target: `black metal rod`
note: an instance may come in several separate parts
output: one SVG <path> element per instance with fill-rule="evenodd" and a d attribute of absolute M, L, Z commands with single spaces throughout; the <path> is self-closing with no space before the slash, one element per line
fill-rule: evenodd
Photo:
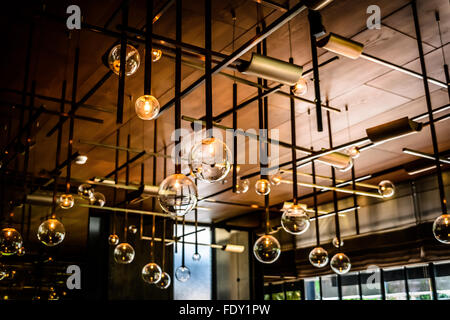
<path fill-rule="evenodd" d="M 114 181 L 116 185 L 118 184 L 119 160 L 119 149 L 115 149 L 115 164 Z M 120 129 L 119 127 L 116 131 L 116 146 L 120 146 Z M 116 216 L 117 214 L 114 210 L 113 221 L 113 234 L 116 234 Z M 117 188 L 114 188 L 113 193 L 113 205 L 116 206 L 117 200 Z"/>
<path fill-rule="evenodd" d="M 235 81 L 233 84 L 233 99 L 233 133 L 233 170 L 232 175 L 233 193 L 236 193 L 237 189 L 237 155 L 238 149 L 237 142 L 237 108 L 236 110 L 237 104 L 237 84 Z"/>
<path fill-rule="evenodd" d="M 411 299 L 409 289 L 408 277 L 407 268 L 405 265 L 403 268 L 403 273 L 404 279 L 405 289 L 407 300 L 409 300 Z"/>
<path fill-rule="evenodd" d="M 158 150 L 158 143 L 157 136 L 158 128 L 157 124 L 158 122 L 156 118 L 154 121 L 153 144 L 153 152 L 156 154 Z M 157 159 L 156 155 L 154 155 L 152 161 L 152 184 L 156 186 L 157 180 Z M 156 198 L 154 197 L 153 196 L 152 203 L 152 211 L 155 211 L 156 202 Z M 142 182 L 142 186 L 144 184 L 143 180 Z"/>
<path fill-rule="evenodd" d="M 443 181 L 441 165 L 440 165 L 438 144 L 436 131 L 434 123 L 434 118 L 432 106 L 431 97 L 429 86 L 424 53 L 423 49 L 422 40 L 419 21 L 417 10 L 417 5 L 416 0 L 412 0 L 411 5 L 413 14 L 415 30 L 419 53 L 422 74 L 428 113 L 434 155 L 435 159 L 436 169 L 440 199 L 442 214 L 447 214 L 447 209 L 444 185 Z"/>
<path fill-rule="evenodd" d="M 358 289 L 360 300 L 363 300 L 362 283 L 361 274 L 358 270 L 357 277 L 358 275 Z"/>
<path fill-rule="evenodd" d="M 340 251 L 341 245 L 341 238 L 340 229 L 339 218 L 339 214 L 335 214 L 335 225 L 336 237 L 338 241 L 338 248 Z M 328 135 L 330 148 L 333 148 L 332 130 L 331 125 L 330 113 L 328 110 L 327 112 Z M 338 208 L 337 193 L 336 191 L 333 191 L 333 201 L 334 211 L 338 213 Z M 336 177 L 335 168 L 331 167 L 332 186 L 335 187 L 336 185 Z"/>
<path fill-rule="evenodd" d="M 384 271 L 381 267 L 379 270 L 380 276 L 380 286 L 381 298 L 382 300 L 386 300 L 386 293 L 384 279 Z"/>
<path fill-rule="evenodd" d="M 353 194 L 353 204 L 355 208 L 354 215 L 355 220 L 355 224 L 356 234 L 358 235 L 360 234 L 359 217 L 359 213 L 357 208 L 358 206 L 357 195 L 355 194 Z M 356 181 L 354 164 L 351 169 L 352 184 L 352 188 L 355 190 L 357 189 L 356 186 Z"/>
<path fill-rule="evenodd" d="M 204 11 L 205 17 L 205 94 L 206 128 L 208 136 L 212 136 L 213 120 L 212 92 L 212 58 L 211 54 L 212 44 L 212 32 L 211 1 L 207 0 L 204 0 L 205 7 Z"/>
<path fill-rule="evenodd" d="M 117 107 L 117 111 L 116 124 L 123 124 L 124 101 L 125 89 L 126 67 L 126 59 L 127 39 L 127 35 L 125 31 L 122 31 L 120 41 L 120 62 L 119 75 L 118 94 Z M 124 0 L 122 8 L 122 26 L 128 26 L 128 4 L 129 6 L 128 0 Z"/>
<path fill-rule="evenodd" d="M 343 296 L 342 287 L 342 276 L 339 274 L 336 275 L 337 281 L 338 298 L 340 300 L 342 300 Z"/>
<path fill-rule="evenodd" d="M 323 129 L 322 116 L 321 101 L 320 84 L 318 59 L 316 43 L 316 38 L 314 34 L 312 26 L 313 24 L 314 15 L 320 14 L 311 10 L 308 15 L 309 23 L 310 37 L 311 49 L 313 68 L 313 72 L 315 95 L 316 108 L 317 128 L 318 131 L 322 133 Z"/>
<path fill-rule="evenodd" d="M 145 151 L 143 151 L 139 153 L 132 158 L 127 160 L 124 164 L 120 165 L 117 169 L 115 169 L 109 173 L 104 177 L 105 179 L 110 177 L 113 176 L 116 172 L 120 172 L 123 169 L 128 167 L 128 166 L 136 161 L 146 154 Z M 126 152 L 129 154 L 129 151 Z M 128 157 L 129 159 L 129 156 Z"/>
<path fill-rule="evenodd" d="M 291 146 L 292 168 L 293 190 L 292 188 L 293 194 L 293 202 L 295 206 L 297 204 L 298 192 L 298 187 L 297 182 L 298 178 L 297 174 L 296 157 L 296 118 L 295 105 L 295 101 L 291 96 L 290 101 L 290 113 L 291 135 Z M 295 85 L 290 88 L 290 94 L 293 94 L 293 89 L 294 91 Z M 290 56 L 289 61 L 292 65 L 295 61 Z M 317 223 L 316 226 L 317 228 Z"/>
<path fill-rule="evenodd" d="M 435 266 L 432 262 L 428 264 L 428 270 L 430 281 L 430 285 L 432 293 L 432 299 L 434 300 L 438 300 L 438 295 L 436 283 L 435 274 Z"/>
<path fill-rule="evenodd" d="M 313 204 L 315 216 L 316 239 L 316 244 L 319 248 L 320 244 L 320 238 L 319 219 L 318 204 L 317 193 L 317 189 L 313 187 Z M 316 183 L 316 177 L 315 162 L 313 161 L 311 162 L 312 170 L 312 181 L 315 186 Z"/>
<path fill-rule="evenodd" d="M 175 173 L 180 175 L 181 171 L 181 135 L 180 131 L 181 125 L 181 65 L 181 48 L 176 48 L 175 75 Z M 176 37 L 177 41 L 182 41 L 182 0 L 176 0 Z"/>
<path fill-rule="evenodd" d="M 153 22 L 152 24 L 153 16 L 153 0 L 146 0 L 146 21 L 145 44 L 145 63 L 144 86 L 144 95 L 151 95 L 151 88 L 152 66 L 152 44 Z"/>

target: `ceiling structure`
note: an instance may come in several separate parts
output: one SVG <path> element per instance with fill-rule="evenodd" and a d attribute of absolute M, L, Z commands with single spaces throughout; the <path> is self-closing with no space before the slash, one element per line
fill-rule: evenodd
<path fill-rule="evenodd" d="M 30 14 L 34 15 L 32 52 L 27 93 L 31 91 L 31 81 L 36 81 L 36 95 L 60 98 L 63 80 L 67 80 L 66 99 L 70 100 L 75 47 L 80 46 L 77 102 L 110 70 L 102 62 L 102 56 L 119 40 L 110 35 L 92 31 L 92 25 L 120 34 L 120 14 L 113 14 L 123 1 L 78 1 L 85 24 L 80 31 L 68 32 L 64 25 L 67 4 L 51 0 L 43 7 L 37 5 L 21 16 L 9 17 L 5 35 L 8 45 L 2 64 L 3 76 L 0 81 L 2 126 L 8 131 L 9 119 L 13 119 L 12 126 L 17 128 L 19 113 L 12 105 L 20 103 L 24 79 Z M 340 112 L 330 112 L 333 144 L 337 146 L 365 137 L 365 129 L 407 116 L 411 118 L 425 113 L 427 109 L 423 81 L 363 59 L 352 60 L 318 48 L 319 64 L 338 57 L 320 68 L 321 99 Z M 155 121 L 141 121 L 134 112 L 134 100 L 143 94 L 144 71 L 142 62 L 138 72 L 125 80 L 124 120 L 122 124 L 116 124 L 118 77 L 113 73 L 76 113 L 80 117 L 102 119 L 101 123 L 76 118 L 73 149 L 89 157 L 86 165 L 72 165 L 72 177 L 78 181 L 105 176 L 114 169 L 115 150 L 107 147 L 116 144 L 116 130 L 120 128 L 120 145 L 126 148 L 127 134 L 131 137 L 130 148 L 152 152 Z M 341 0 L 332 3 L 320 12 L 327 30 L 363 43 L 366 53 L 417 72 L 421 71 L 412 15 L 408 1 L 377 1 L 383 18 L 381 29 L 368 30 L 366 8 L 374 2 Z M 278 6 L 262 5 L 250 0 L 213 1 L 212 49 L 224 57 L 254 37 L 258 23 L 258 6 L 261 11 L 259 18 L 269 25 L 284 13 L 282 0 Z M 400 166 L 418 159 L 402 152 L 403 147 L 433 153 L 429 128 L 425 127 L 421 132 L 366 149 L 355 162 L 356 177 L 383 172 L 387 173 L 364 182 L 376 184 L 385 178 L 397 183 L 411 178 Z M 443 69 L 444 59 L 450 61 L 450 9 L 446 0 L 417 1 L 428 76 L 446 82 Z M 209 209 L 199 211 L 199 221 L 205 223 L 218 222 L 253 211 L 261 211 L 249 205 L 264 206 L 264 197 L 257 195 L 253 187 L 258 177 L 250 178 L 250 190 L 245 194 L 231 193 L 231 172 L 224 183 L 211 184 L 199 182 L 199 199 L 209 197 L 217 202 L 200 201 L 200 205 Z M 59 120 L 55 115 L 43 114 L 34 130 L 35 147 L 31 150 L 29 171 L 37 176 L 44 170 L 53 171 L 57 133 L 48 134 Z M 323 111 L 324 131 L 317 131 L 314 104 L 296 100 L 296 145 L 316 151 L 329 148 L 326 115 Z M 162 59 L 152 64 L 152 93 L 163 106 L 174 98 L 174 82 L 175 62 L 172 51 L 163 49 Z M 293 61 L 307 70 L 312 68 L 307 12 L 302 12 L 290 21 Z M 204 48 L 203 1 L 183 1 L 183 43 Z M 289 97 L 273 93 L 268 99 L 269 129 L 278 131 L 278 140 L 291 143 L 290 128 Z M 221 74 L 213 75 L 213 112 L 216 116 L 232 107 L 232 79 Z M 174 107 L 158 117 L 156 151 L 170 154 L 173 147 Z M 288 23 L 267 38 L 267 54 L 287 62 L 290 55 Z M 182 115 L 198 119 L 205 115 L 205 87 L 201 85 L 181 100 Z M 192 65 L 202 65 L 204 57 L 184 47 L 186 63 L 182 67 L 182 91 L 204 74 Z M 170 39 L 175 39 L 175 10 L 166 10 L 153 25 L 153 33 Z M 245 130 L 258 128 L 257 101 L 238 111 L 238 127 Z M 152 156 L 146 155 L 130 165 L 130 181 L 139 185 L 141 162 L 145 164 L 145 184 L 151 184 Z M 140 30 L 145 25 L 145 0 L 130 1 L 129 26 Z M 291 185 L 283 184 L 271 189 L 270 206 L 292 200 Z M 446 121 L 435 123 L 440 152 L 450 149 L 450 130 Z M 447 89 L 431 84 L 430 89 L 433 109 L 449 104 Z M 238 83 L 238 104 L 257 95 L 257 88 Z M 59 104 L 36 96 L 35 107 L 44 104 L 48 110 L 59 111 Z M 259 172 L 258 164 L 247 164 L 240 167 L 240 176 Z M 292 152 L 289 148 L 279 147 L 279 163 L 290 161 Z M 164 157 L 157 158 L 157 184 L 163 180 Z M 330 176 L 330 167 L 317 162 L 316 174 Z M 314 101 L 314 89 L 311 74 L 306 77 L 310 86 L 305 99 Z M 441 17 L 442 45 L 434 15 L 438 9 Z M 319 195 L 319 204 L 331 201 L 330 192 Z M 144 41 L 133 42 L 144 59 Z M 337 179 L 350 180 L 350 172 L 337 172 Z M 311 188 L 299 187 L 299 197 L 311 194 Z M 219 124 L 232 127 L 231 115 L 224 118 Z M 232 10 L 237 14 L 234 45 Z M 156 36 L 153 44 L 173 48 L 167 41 L 161 43 Z M 68 124 L 67 120 L 63 130 L 63 141 L 68 141 Z M 238 77 L 256 82 L 256 78 L 235 72 Z M 167 160 L 167 174 L 173 173 L 173 162 Z M 192 132 L 190 121 L 182 121 L 182 127 Z M 119 164 L 126 162 L 126 152 L 120 152 Z M 236 69 L 227 67 L 223 72 L 231 76 Z M 164 7 L 165 1 L 154 1 L 157 9 Z M 299 171 L 311 174 L 310 166 L 304 166 Z M 120 170 L 119 181 L 125 181 L 125 170 Z M 240 58 L 249 61 L 252 50 Z M 1 136 L 2 145 L 6 145 L 8 135 Z M 62 158 L 67 154 L 67 146 L 63 143 Z M 311 206 L 312 197 L 301 200 Z M 299 177 L 300 181 L 310 182 L 311 178 Z M 186 220 L 193 221 L 193 213 L 189 213 Z M 305 153 L 297 152 L 297 158 L 303 157 Z M 272 87 L 278 83 L 269 81 L 268 86 Z M 248 204 L 240 207 L 229 203 Z M 183 172 L 187 172 L 188 166 L 183 164 Z M 213 59 L 221 61 L 217 53 Z M 16 169 L 22 170 L 20 161 Z M 247 144 L 246 154 L 251 154 Z M 286 85 L 281 91 L 288 92 Z"/>

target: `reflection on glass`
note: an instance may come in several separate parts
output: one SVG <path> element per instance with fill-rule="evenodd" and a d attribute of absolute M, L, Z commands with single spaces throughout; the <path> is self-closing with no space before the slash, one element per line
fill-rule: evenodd
<path fill-rule="evenodd" d="M 436 287 L 439 301 L 440 300 L 449 300 L 450 298 L 450 263 L 437 263 L 439 264 L 435 264 L 435 273 Z"/>
<path fill-rule="evenodd" d="M 318 277 L 316 278 L 305 279 L 304 283 L 305 285 L 305 300 L 319 300 L 321 299 L 320 294 L 320 278 Z"/>
<path fill-rule="evenodd" d="M 407 300 L 406 286 L 405 284 L 403 267 L 399 269 L 384 270 L 384 283 L 386 296 L 386 300 Z"/>
<path fill-rule="evenodd" d="M 432 300 L 432 295 L 430 281 L 428 273 L 427 266 L 422 266 L 418 267 L 411 267 L 407 268 L 408 280 L 408 284 L 409 290 L 410 300 Z"/>
<path fill-rule="evenodd" d="M 328 275 L 330 276 L 326 276 L 322 277 L 322 288 L 323 300 L 338 300 L 338 288 L 336 284 L 337 284 L 337 276 L 335 275 Z"/>
<path fill-rule="evenodd" d="M 358 281 L 358 277 L 357 273 L 350 273 L 352 274 L 347 274 L 342 276 L 341 278 L 342 290 L 342 299 L 345 300 L 360 300 L 360 297 Z"/>

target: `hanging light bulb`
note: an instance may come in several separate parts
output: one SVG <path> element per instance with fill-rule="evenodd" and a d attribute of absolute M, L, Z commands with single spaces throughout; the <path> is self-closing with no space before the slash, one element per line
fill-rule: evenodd
<path fill-rule="evenodd" d="M 102 193 L 98 192 L 94 192 L 92 196 L 89 200 L 90 204 L 93 205 L 97 206 L 102 207 L 104 206 L 106 202 L 106 198 L 105 197 Z"/>
<path fill-rule="evenodd" d="M 134 225 L 130 225 L 129 227 L 128 225 L 128 229 L 132 234 L 136 234 L 138 230 L 138 228 Z"/>
<path fill-rule="evenodd" d="M 116 263 L 123 264 L 128 264 L 132 262 L 134 260 L 135 252 L 134 248 L 129 244 L 127 243 L 122 243 L 118 245 L 117 245 L 115 249 L 114 250 L 114 259 Z"/>
<path fill-rule="evenodd" d="M 329 260 L 327 251 L 321 247 L 316 247 L 310 252 L 309 256 L 309 260 L 310 262 L 314 267 L 321 268 L 327 265 L 328 261 Z"/>
<path fill-rule="evenodd" d="M 255 186 L 255 190 L 258 195 L 266 195 L 270 193 L 271 189 L 269 181 L 266 179 L 260 179 L 256 181 Z"/>
<path fill-rule="evenodd" d="M 163 290 L 169 288 L 169 287 L 171 283 L 171 278 L 169 274 L 165 272 L 164 271 L 161 275 L 160 281 L 159 281 L 156 283 L 156 287 Z"/>
<path fill-rule="evenodd" d="M 305 210 L 306 206 L 300 205 L 294 205 L 289 208 L 283 212 L 281 219 L 281 223 L 284 230 L 289 233 L 294 235 L 298 235 L 302 234 L 307 231 L 310 225 L 310 219 L 308 215 Z"/>
<path fill-rule="evenodd" d="M 201 259 L 201 255 L 197 252 L 193 254 L 192 259 L 194 261 L 200 261 Z"/>
<path fill-rule="evenodd" d="M 231 153 L 227 145 L 217 138 L 211 137 L 213 138 L 207 138 L 196 144 L 192 149 L 189 156 L 189 163 L 192 173 L 199 179 L 203 181 L 213 183 L 221 180 L 225 178 L 231 169 L 230 158 L 231 160 Z"/>
<path fill-rule="evenodd" d="M 161 279 L 162 271 L 158 264 L 151 262 L 144 266 L 141 273 L 142 278 L 145 282 L 150 284 L 154 284 L 158 283 Z"/>
<path fill-rule="evenodd" d="M 339 244 L 339 241 L 337 237 L 334 237 L 332 241 L 333 246 L 337 247 L 335 248 L 343 247 L 344 245 L 344 241 L 342 238 Z"/>
<path fill-rule="evenodd" d="M 83 165 L 87 162 L 88 158 L 87 155 L 79 155 L 75 158 L 74 162 L 79 165 Z"/>
<path fill-rule="evenodd" d="M 255 243 L 253 249 L 254 255 L 256 259 L 262 263 L 270 264 L 275 262 L 279 257 L 281 253 L 281 248 L 279 243 L 277 239 L 270 235 L 262 235 Z"/>
<path fill-rule="evenodd" d="M 271 175 L 270 180 L 270 181 L 272 185 L 276 186 L 280 185 L 280 184 L 282 180 L 282 175 L 279 173 L 275 173 L 277 174 Z"/>
<path fill-rule="evenodd" d="M 127 44 L 126 51 L 126 56 L 125 75 L 129 76 L 133 75 L 139 67 L 140 63 L 140 56 L 138 50 L 131 45 Z M 120 69 L 120 53 L 121 45 L 119 44 L 112 48 L 109 54 L 108 59 L 108 63 L 111 70 L 117 75 L 119 75 Z"/>
<path fill-rule="evenodd" d="M 182 174 L 174 174 L 169 176 L 160 184 L 158 192 L 159 202 L 162 209 L 169 214 L 177 216 L 183 216 L 194 208 L 197 203 L 197 189 L 193 181 L 184 175 Z"/>
<path fill-rule="evenodd" d="M 112 235 L 109 235 L 108 239 L 108 243 L 112 246 L 114 246 L 118 244 L 119 243 L 119 239 L 118 235 L 114 234 L 110 234 Z"/>
<path fill-rule="evenodd" d="M 69 194 L 62 194 L 59 199 L 59 204 L 62 209 L 69 209 L 73 207 L 75 202 L 73 195 Z"/>
<path fill-rule="evenodd" d="M 308 87 L 306 79 L 302 78 L 300 78 L 298 82 L 295 85 L 292 90 L 292 93 L 297 96 L 300 96 L 305 95 L 308 91 Z"/>
<path fill-rule="evenodd" d="M 93 197 L 94 192 L 94 188 L 92 185 L 88 184 L 81 184 L 78 188 L 78 193 L 83 199 L 88 200 Z"/>
<path fill-rule="evenodd" d="M 246 193 L 249 189 L 249 185 L 250 183 L 248 179 L 241 179 L 241 177 L 237 177 L 236 192 L 236 193 L 241 194 L 242 194 Z"/>
<path fill-rule="evenodd" d="M 432 230 L 435 238 L 442 243 L 446 244 L 450 244 L 450 215 L 448 214 L 443 214 L 436 219 L 433 224 Z"/>
<path fill-rule="evenodd" d="M 378 190 L 379 194 L 386 198 L 392 197 L 395 193 L 395 187 L 393 183 L 391 181 L 387 180 L 382 180 L 378 185 Z"/>
<path fill-rule="evenodd" d="M 152 61 L 155 62 L 161 59 L 162 55 L 162 51 L 158 49 L 152 49 Z"/>
<path fill-rule="evenodd" d="M 189 268 L 185 266 L 181 266 L 176 269 L 176 271 L 175 276 L 177 280 L 181 282 L 185 282 L 189 280 L 191 276 L 191 273 Z"/>
<path fill-rule="evenodd" d="M 55 246 L 59 244 L 64 240 L 65 236 L 65 230 L 64 226 L 61 222 L 54 218 L 50 218 L 42 223 L 41 224 L 38 229 L 37 236 L 42 243 L 47 246 Z"/>
<path fill-rule="evenodd" d="M 26 252 L 25 248 L 23 247 L 22 247 L 17 251 L 17 255 L 20 256 L 24 256 Z"/>
<path fill-rule="evenodd" d="M 330 262 L 331 269 L 336 273 L 341 275 L 347 273 L 351 268 L 351 263 L 349 258 L 343 253 L 336 253 L 332 258 Z"/>
<path fill-rule="evenodd" d="M 150 95 L 143 95 L 136 100 L 135 105 L 135 111 L 138 117 L 143 120 L 153 120 L 158 114 L 160 109 L 160 105 L 158 101 L 154 96 Z"/>
<path fill-rule="evenodd" d="M 22 238 L 20 234 L 16 229 L 12 228 L 5 228 L 1 230 L 0 235 L 0 253 L 3 255 L 7 256 L 12 255 L 17 253 L 18 251 L 22 246 L 23 242 Z"/>
<path fill-rule="evenodd" d="M 347 152 L 352 158 L 353 159 L 357 159 L 360 155 L 360 151 L 358 147 L 357 146 L 353 146 L 348 149 L 347 148 Z"/>

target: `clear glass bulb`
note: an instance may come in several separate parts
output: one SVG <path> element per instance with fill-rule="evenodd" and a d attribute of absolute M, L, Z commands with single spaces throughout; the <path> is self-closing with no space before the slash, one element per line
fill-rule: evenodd
<path fill-rule="evenodd" d="M 138 50 L 131 45 L 127 44 L 126 51 L 126 57 L 125 73 L 128 77 L 132 75 L 138 70 L 140 63 L 140 56 Z M 117 75 L 119 75 L 120 69 L 120 51 L 121 45 L 119 44 L 112 48 L 109 54 L 108 59 L 108 63 L 111 70 Z"/>
<path fill-rule="evenodd" d="M 351 268 L 351 263 L 349 258 L 343 253 L 336 253 L 332 258 L 330 262 L 331 269 L 336 273 L 339 274 L 344 274 L 348 272 Z"/>
<path fill-rule="evenodd" d="M 159 202 L 162 209 L 169 214 L 177 216 L 183 216 L 194 208 L 197 203 L 197 189 L 193 181 L 184 175 L 182 174 L 174 174 L 169 176 L 161 182 L 158 192 Z"/>
<path fill-rule="evenodd" d="M 300 79 L 294 86 L 292 90 L 293 94 L 297 96 L 301 96 L 304 95 L 308 92 L 308 87 L 306 79 L 302 78 L 300 78 Z"/>
<path fill-rule="evenodd" d="M 231 169 L 230 158 L 231 160 L 231 153 L 227 145 L 217 138 L 207 138 L 193 146 L 189 156 L 189 163 L 191 171 L 197 178 L 203 181 L 213 183 L 221 180 L 225 178 Z"/>
<path fill-rule="evenodd" d="M 83 199 L 88 200 L 93 197 L 94 192 L 94 188 L 92 185 L 88 184 L 81 184 L 78 188 L 78 195 L 80 195 Z"/>
<path fill-rule="evenodd" d="M 62 194 L 59 199 L 59 204 L 62 209 L 69 209 L 73 207 L 75 202 L 73 195 L 69 194 Z"/>
<path fill-rule="evenodd" d="M 63 224 L 55 218 L 52 218 L 45 221 L 39 226 L 37 234 L 38 239 L 46 246 L 55 246 L 59 244 L 64 240 L 65 236 L 65 229 Z"/>
<path fill-rule="evenodd" d="M 135 111 L 138 117 L 143 120 L 151 120 L 155 118 L 158 114 L 160 109 L 160 105 L 158 101 L 154 96 L 150 95 L 143 95 L 136 100 L 135 105 Z"/>
<path fill-rule="evenodd" d="M 310 262 L 314 267 L 321 268 L 327 265 L 328 261 L 329 260 L 327 251 L 321 247 L 316 247 L 310 252 L 309 256 L 309 260 Z"/>
<path fill-rule="evenodd" d="M 194 253 L 192 257 L 192 260 L 195 261 L 200 261 L 201 259 L 201 255 L 197 252 L 198 253 Z"/>
<path fill-rule="evenodd" d="M 269 181 L 266 179 L 260 179 L 256 181 L 255 186 L 255 190 L 258 195 L 266 195 L 270 193 L 271 189 Z"/>
<path fill-rule="evenodd" d="M 332 241 L 333 246 L 337 247 L 335 248 L 343 247 L 344 245 L 344 241 L 341 237 L 340 245 L 339 246 L 339 241 L 337 237 L 334 237 Z"/>
<path fill-rule="evenodd" d="M 21 235 L 20 234 L 16 229 L 12 228 L 3 228 L 0 233 L 0 253 L 3 255 L 7 256 L 11 255 L 16 254 L 23 244 L 23 240 Z"/>
<path fill-rule="evenodd" d="M 24 256 L 26 252 L 25 248 L 23 247 L 22 247 L 17 251 L 17 255 L 20 256 Z"/>
<path fill-rule="evenodd" d="M 158 49 L 152 49 L 152 61 L 155 62 L 161 59 L 162 55 L 162 51 Z"/>
<path fill-rule="evenodd" d="M 310 218 L 306 212 L 301 206 L 297 205 L 293 205 L 292 207 L 284 211 L 281 218 L 281 223 L 284 230 L 289 233 L 294 235 L 298 235 L 302 234 L 307 231 L 310 225 Z"/>
<path fill-rule="evenodd" d="M 176 279 L 181 282 L 185 282 L 189 280 L 191 276 L 191 273 L 189 268 L 185 266 L 181 266 L 177 268 L 175 274 Z"/>
<path fill-rule="evenodd" d="M 161 275 L 160 280 L 156 283 L 156 287 L 163 290 L 168 289 L 171 283 L 171 279 L 170 275 L 166 272 L 163 272 Z"/>
<path fill-rule="evenodd" d="M 132 225 L 128 226 L 129 233 L 130 231 L 132 234 L 136 234 L 138 230 L 137 226 L 133 225 Z"/>
<path fill-rule="evenodd" d="M 135 255 L 135 251 L 133 247 L 130 244 L 126 243 L 122 243 L 118 245 L 117 245 L 114 250 L 114 259 L 116 263 L 123 264 L 127 264 L 131 263 L 134 259 Z"/>
<path fill-rule="evenodd" d="M 264 235 L 259 238 L 255 243 L 253 249 L 254 255 L 257 260 L 262 263 L 270 264 L 275 262 L 279 257 L 281 253 L 281 248 L 279 243 L 277 239 L 270 235 Z"/>
<path fill-rule="evenodd" d="M 360 155 L 360 151 L 358 147 L 357 146 L 353 146 L 348 149 L 347 148 L 347 152 L 352 158 L 353 159 L 357 159 Z"/>
<path fill-rule="evenodd" d="M 270 182 L 273 184 L 271 185 L 277 186 L 281 184 L 282 179 L 282 175 L 279 173 L 275 173 L 277 174 L 271 175 L 270 180 Z"/>
<path fill-rule="evenodd" d="M 236 193 L 241 194 L 242 194 L 246 193 L 249 189 L 249 185 L 250 183 L 248 179 L 242 179 L 239 177 L 237 177 L 236 192 Z"/>
<path fill-rule="evenodd" d="M 395 193 L 395 187 L 393 183 L 391 181 L 387 180 L 383 180 L 378 184 L 378 188 L 379 194 L 386 198 L 392 197 Z"/>
<path fill-rule="evenodd" d="M 105 197 L 102 193 L 98 192 L 94 192 L 92 196 L 89 200 L 90 204 L 93 205 L 97 206 L 102 207 L 104 206 L 106 202 L 106 198 Z"/>
<path fill-rule="evenodd" d="M 445 214 L 440 216 L 434 221 L 432 230 L 435 238 L 442 243 L 446 244 L 450 244 L 450 216 L 449 214 Z"/>
<path fill-rule="evenodd" d="M 151 262 L 144 266 L 141 273 L 142 277 L 142 278 L 145 282 L 150 284 L 154 284 L 158 283 L 161 279 L 162 270 L 161 269 L 158 264 Z"/>
<path fill-rule="evenodd" d="M 109 245 L 114 246 L 118 244 L 119 243 L 119 239 L 118 235 L 114 234 L 110 234 L 112 235 L 109 235 L 108 240 Z"/>

